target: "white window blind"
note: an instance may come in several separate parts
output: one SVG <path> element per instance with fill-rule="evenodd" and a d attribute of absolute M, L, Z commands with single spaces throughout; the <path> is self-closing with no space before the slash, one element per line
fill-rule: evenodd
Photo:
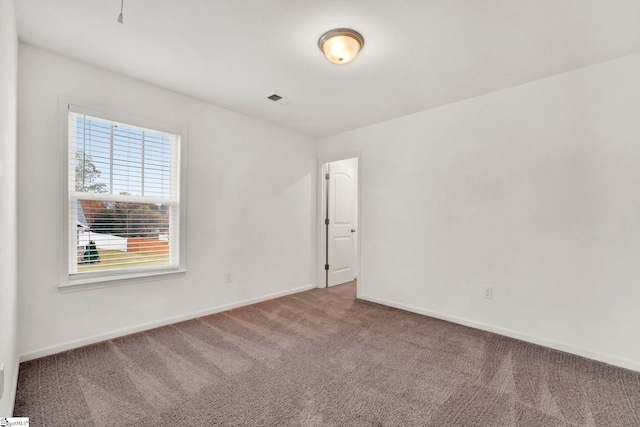
<path fill-rule="evenodd" d="M 70 106 L 68 116 L 68 188 L 68 269 L 70 278 L 90 278 L 179 268 L 180 259 L 180 135 L 132 125 L 82 113 L 81 109 Z"/>

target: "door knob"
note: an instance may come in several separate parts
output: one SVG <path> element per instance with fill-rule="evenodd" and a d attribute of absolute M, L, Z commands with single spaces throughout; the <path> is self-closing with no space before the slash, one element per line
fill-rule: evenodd
<path fill-rule="evenodd" d="M 356 230 L 355 229 L 351 229 L 351 233 L 354 233 Z"/>

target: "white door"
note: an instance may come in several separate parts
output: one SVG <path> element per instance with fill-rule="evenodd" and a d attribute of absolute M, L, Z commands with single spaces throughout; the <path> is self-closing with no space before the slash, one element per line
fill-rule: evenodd
<path fill-rule="evenodd" d="M 355 175 L 354 169 L 339 164 L 331 163 L 329 172 L 328 215 L 329 223 L 328 228 L 328 277 L 327 281 L 328 287 L 348 282 L 353 280 L 355 271 L 354 260 L 354 245 L 355 233 L 354 224 L 356 196 Z"/>

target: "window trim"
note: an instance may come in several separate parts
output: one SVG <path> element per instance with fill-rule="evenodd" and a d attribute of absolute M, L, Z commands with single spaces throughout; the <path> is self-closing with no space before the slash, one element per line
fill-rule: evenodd
<path fill-rule="evenodd" d="M 118 110 L 114 108 L 75 98 L 64 95 L 58 95 L 58 135 L 60 151 L 59 170 L 61 190 L 58 227 L 59 250 L 58 255 L 58 291 L 63 292 L 69 292 L 123 285 L 159 279 L 185 276 L 186 270 L 186 155 L 187 131 L 186 126 L 177 126 L 160 123 L 151 120 L 138 118 L 133 115 Z M 69 193 L 68 177 L 69 159 L 69 142 L 68 137 L 69 113 L 72 108 L 74 111 L 100 118 L 178 135 L 180 139 L 179 158 L 180 165 L 179 208 L 179 235 L 178 248 L 179 254 L 177 267 L 153 267 L 131 270 L 106 270 L 92 273 L 90 277 L 71 276 L 69 269 L 69 211 L 68 207 Z"/>

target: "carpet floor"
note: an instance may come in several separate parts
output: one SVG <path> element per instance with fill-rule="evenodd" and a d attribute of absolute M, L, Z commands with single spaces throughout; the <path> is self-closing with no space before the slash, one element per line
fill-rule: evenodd
<path fill-rule="evenodd" d="M 640 373 L 630 371 L 502 336 L 419 315 L 356 300 L 354 283 L 326 289 L 317 289 L 88 346 L 21 364 L 14 416 L 30 416 L 31 426 L 450 426 L 640 426 Z"/>

